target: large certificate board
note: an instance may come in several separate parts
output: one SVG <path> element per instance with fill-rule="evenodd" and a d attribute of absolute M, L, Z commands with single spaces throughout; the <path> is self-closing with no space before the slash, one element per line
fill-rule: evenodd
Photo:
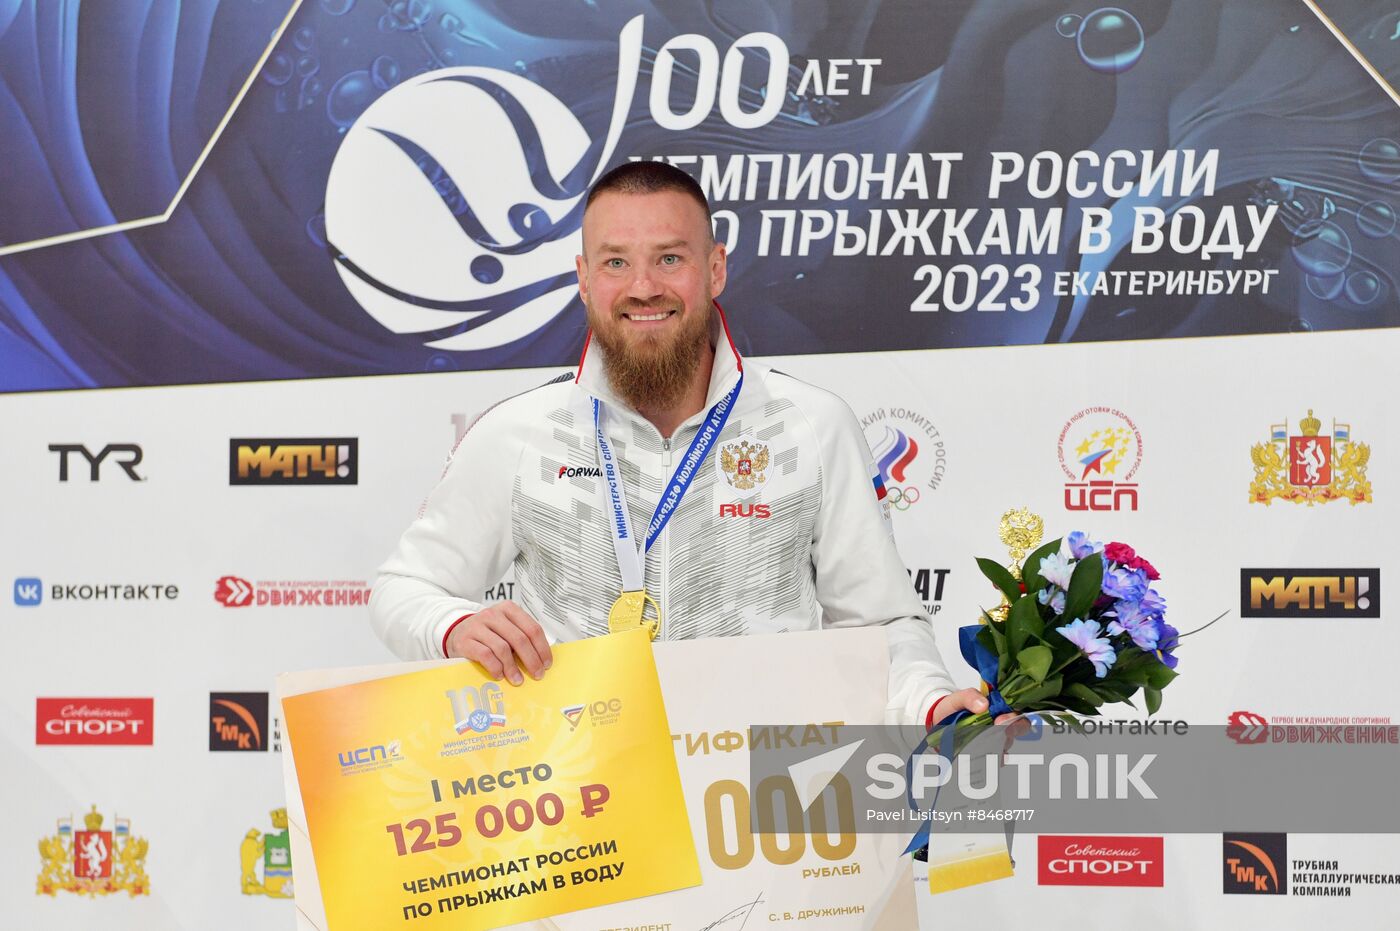
<path fill-rule="evenodd" d="M 495 683 L 467 662 L 288 696 L 283 703 L 328 925 L 338 931 L 374 931 L 411 922 L 413 927 L 473 931 L 695 885 L 699 875 L 650 643 L 641 630 L 560 646 L 550 674 L 525 688 Z"/>
<path fill-rule="evenodd" d="M 520 926 L 539 931 L 585 931 L 650 925 L 670 929 L 779 926 L 800 927 L 817 920 L 826 929 L 908 929 L 917 925 L 909 858 L 900 856 L 907 838 L 886 834 L 844 837 L 834 828 L 818 843 L 812 835 L 769 837 L 751 835 L 738 791 L 748 784 L 748 725 L 792 723 L 799 733 L 809 725 L 854 724 L 874 724 L 883 721 L 887 690 L 888 653 L 884 632 L 877 628 L 652 644 L 702 879 L 700 886 L 557 915 Z M 319 863 L 309 844 L 292 753 L 284 756 L 299 928 L 340 931 L 336 924 L 327 925 L 317 877 Z M 381 677 L 412 669 L 465 665 L 461 660 L 287 674 L 278 679 L 283 698 L 301 691 Z"/>

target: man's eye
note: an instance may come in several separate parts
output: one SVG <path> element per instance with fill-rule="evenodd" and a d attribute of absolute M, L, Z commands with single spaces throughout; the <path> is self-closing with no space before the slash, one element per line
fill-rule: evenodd
<path fill-rule="evenodd" d="M 605 261 L 606 267 L 613 269 L 619 269 L 623 267 L 624 263 L 620 258 L 613 257 Z"/>
<path fill-rule="evenodd" d="M 673 266 L 680 263 L 680 256 L 673 254 L 667 254 L 662 257 L 661 261 L 663 265 Z"/>

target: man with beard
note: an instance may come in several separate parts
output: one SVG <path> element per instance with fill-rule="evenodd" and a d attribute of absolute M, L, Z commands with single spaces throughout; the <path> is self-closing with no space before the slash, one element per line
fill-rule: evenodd
<path fill-rule="evenodd" d="M 835 395 L 739 357 L 716 302 L 726 283 L 726 248 L 713 238 L 709 207 L 701 189 L 683 170 L 647 160 L 619 166 L 596 181 L 585 202 L 582 255 L 575 262 L 591 332 L 577 371 L 491 407 L 464 433 L 440 482 L 376 579 L 370 606 L 376 631 L 404 659 L 464 657 L 515 685 L 544 675 L 553 661 L 549 644 L 643 626 L 662 639 L 679 639 L 884 624 L 891 663 L 886 719 L 894 723 L 935 722 L 960 709 L 984 711 L 988 702 L 974 689 L 955 691 L 893 543 L 876 471 L 854 413 Z M 487 605 L 474 600 L 513 566 L 518 600 Z"/>

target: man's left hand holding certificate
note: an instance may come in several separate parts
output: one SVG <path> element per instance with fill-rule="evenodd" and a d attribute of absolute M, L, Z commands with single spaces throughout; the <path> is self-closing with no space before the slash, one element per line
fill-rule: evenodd
<path fill-rule="evenodd" d="M 518 687 L 502 687 L 465 662 L 283 698 L 283 706 L 329 928 L 335 931 L 399 927 L 471 929 L 488 928 L 697 885 L 700 875 L 648 636 L 641 630 L 557 646 L 550 676 Z M 590 728 L 577 728 L 581 715 L 590 715 Z"/>

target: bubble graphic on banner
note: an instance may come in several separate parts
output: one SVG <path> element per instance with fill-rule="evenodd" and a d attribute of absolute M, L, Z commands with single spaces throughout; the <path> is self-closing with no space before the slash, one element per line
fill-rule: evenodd
<path fill-rule="evenodd" d="M 424 370 L 430 372 L 453 371 L 458 369 L 456 362 L 450 356 L 443 354 L 435 354 L 428 359 L 424 366 Z"/>
<path fill-rule="evenodd" d="M 1341 228 L 1331 221 L 1313 220 L 1301 225 L 1294 234 L 1291 250 L 1295 263 L 1304 271 L 1312 276 L 1325 279 L 1340 275 L 1351 261 L 1352 247 L 1349 237 Z"/>
<path fill-rule="evenodd" d="M 299 110 L 311 105 L 322 92 L 324 88 L 320 78 L 313 74 L 303 79 L 300 89 L 300 94 L 296 108 Z"/>
<path fill-rule="evenodd" d="M 1104 73 L 1122 73 L 1133 67 L 1141 57 L 1145 48 L 1145 34 L 1139 21 L 1124 9 L 1112 7 L 1095 10 L 1085 17 L 1077 33 L 1077 46 L 1081 59 L 1093 70 Z"/>
<path fill-rule="evenodd" d="M 284 53 L 278 52 L 269 57 L 263 70 L 263 79 L 273 86 L 281 86 L 290 81 L 294 73 L 295 66 L 292 59 Z"/>
<path fill-rule="evenodd" d="M 1370 179 L 1384 183 L 1390 183 L 1400 179 L 1400 145 L 1388 138 L 1379 138 L 1368 143 L 1360 150 L 1358 161 L 1361 171 Z"/>
<path fill-rule="evenodd" d="M 368 71 L 358 70 L 347 73 L 335 82 L 327 96 L 326 105 L 327 114 L 332 123 L 343 130 L 348 128 L 373 101 L 379 95 Z"/>
<path fill-rule="evenodd" d="M 1345 281 L 1345 276 L 1339 273 L 1325 278 L 1311 275 L 1305 276 L 1307 288 L 1317 298 L 1330 301 L 1339 296 L 1344 289 Z"/>
<path fill-rule="evenodd" d="M 296 47 L 303 51 L 309 51 L 314 43 L 314 30 L 307 26 L 304 26 L 297 29 L 293 35 L 293 41 Z"/>
<path fill-rule="evenodd" d="M 296 71 L 298 75 L 304 78 L 316 74 L 319 70 L 319 62 L 315 56 L 309 55 L 304 55 L 298 58 L 296 65 Z"/>
<path fill-rule="evenodd" d="M 427 0 L 394 0 L 387 14 L 391 27 L 399 31 L 417 31 L 427 22 L 431 15 L 431 7 Z"/>
<path fill-rule="evenodd" d="M 381 55 L 373 60 L 370 70 L 371 76 L 375 85 L 382 90 L 387 90 L 400 82 L 400 67 L 394 59 L 386 55 Z"/>
<path fill-rule="evenodd" d="M 1295 333 L 1312 332 L 1314 328 L 1310 322 L 1303 318 L 1295 318 L 1290 324 L 1289 331 Z"/>
<path fill-rule="evenodd" d="M 329 15 L 336 16 L 340 16 L 346 14 L 354 7 L 356 0 L 321 0 L 321 6 Z"/>
<path fill-rule="evenodd" d="M 1056 23 L 1056 30 L 1061 37 L 1068 38 L 1073 38 L 1078 34 L 1082 20 L 1081 16 L 1073 14 L 1066 14 L 1059 17 Z"/>
<path fill-rule="evenodd" d="M 1345 287 L 1347 298 L 1355 304 L 1364 306 L 1373 302 L 1380 294 L 1382 289 L 1380 280 L 1375 274 L 1369 271 L 1358 271 L 1347 278 Z"/>
<path fill-rule="evenodd" d="M 1383 201 L 1372 201 L 1359 208 L 1356 215 L 1356 223 L 1359 230 L 1369 238 L 1382 238 L 1388 236 L 1395 230 L 1397 220 L 1395 210 L 1387 203 Z"/>

